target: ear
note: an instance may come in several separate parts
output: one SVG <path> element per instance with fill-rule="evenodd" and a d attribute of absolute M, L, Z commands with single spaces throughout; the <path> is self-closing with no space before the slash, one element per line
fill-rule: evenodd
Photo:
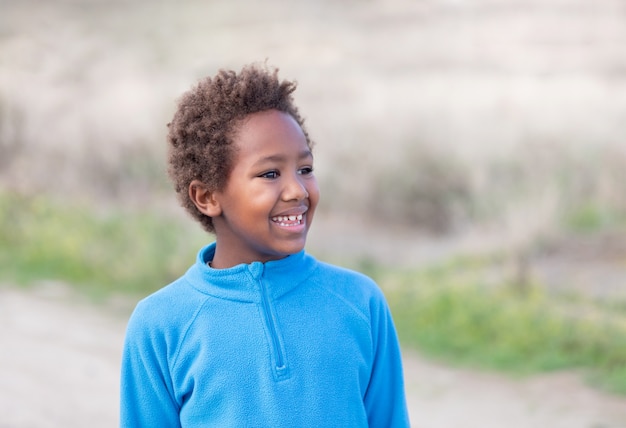
<path fill-rule="evenodd" d="M 219 203 L 216 197 L 216 192 L 210 190 L 205 184 L 198 180 L 193 180 L 189 186 L 189 196 L 200 212 L 210 217 L 216 217 L 220 215 L 222 211 Z"/>

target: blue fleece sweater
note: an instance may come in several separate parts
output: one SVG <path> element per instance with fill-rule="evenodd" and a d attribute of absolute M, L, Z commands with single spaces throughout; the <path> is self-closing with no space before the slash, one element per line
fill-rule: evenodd
<path fill-rule="evenodd" d="M 214 255 L 215 243 L 200 250 L 196 263 L 179 279 L 140 302 L 129 320 L 123 355 L 121 385 L 121 427 L 290 427 L 409 427 L 405 400 L 400 352 L 396 334 L 385 299 L 375 283 L 361 274 L 320 262 L 303 251 L 283 259 L 265 263 L 256 262 L 219 270 L 206 266 Z"/>

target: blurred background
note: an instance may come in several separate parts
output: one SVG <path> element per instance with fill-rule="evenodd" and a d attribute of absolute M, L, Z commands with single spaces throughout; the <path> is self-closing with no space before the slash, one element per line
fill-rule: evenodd
<path fill-rule="evenodd" d="M 166 128 L 180 95 L 204 76 L 260 61 L 279 68 L 281 77 L 299 82 L 295 97 L 313 140 L 322 200 L 309 240 L 309 251 L 326 260 L 362 270 L 378 281 L 389 299 L 404 346 L 445 364 L 522 375 L 577 369 L 592 387 L 623 398 L 626 391 L 626 4 L 620 0 L 298 0 L 290 1 L 0 0 L 0 283 L 25 287 L 69 287 L 97 302 L 125 301 L 122 319 L 136 300 L 179 276 L 192 261 L 199 246 L 211 240 L 178 206 L 165 172 Z"/>

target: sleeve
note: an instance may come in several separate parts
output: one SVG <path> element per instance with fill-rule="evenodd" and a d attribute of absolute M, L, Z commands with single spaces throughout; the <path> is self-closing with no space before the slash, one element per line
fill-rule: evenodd
<path fill-rule="evenodd" d="M 120 398 L 120 427 L 124 428 L 137 427 L 180 427 L 179 414 L 179 406 L 175 399 L 168 362 L 166 341 L 162 334 L 158 334 L 142 316 L 141 311 L 135 310 L 128 324 L 122 358 Z"/>
<path fill-rule="evenodd" d="M 402 428 L 410 426 L 406 402 L 401 354 L 398 338 L 389 308 L 381 292 L 380 299 L 371 307 L 372 323 L 372 330 L 374 350 L 374 358 L 370 380 L 367 390 L 364 397 L 364 401 L 370 427 L 384 428 Z"/>

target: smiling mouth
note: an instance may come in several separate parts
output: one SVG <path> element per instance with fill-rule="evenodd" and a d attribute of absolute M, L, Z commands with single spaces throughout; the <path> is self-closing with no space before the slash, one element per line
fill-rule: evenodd
<path fill-rule="evenodd" d="M 300 215 L 278 216 L 272 217 L 271 220 L 281 226 L 286 227 L 291 227 L 301 225 L 303 218 L 303 214 L 298 214 Z"/>

